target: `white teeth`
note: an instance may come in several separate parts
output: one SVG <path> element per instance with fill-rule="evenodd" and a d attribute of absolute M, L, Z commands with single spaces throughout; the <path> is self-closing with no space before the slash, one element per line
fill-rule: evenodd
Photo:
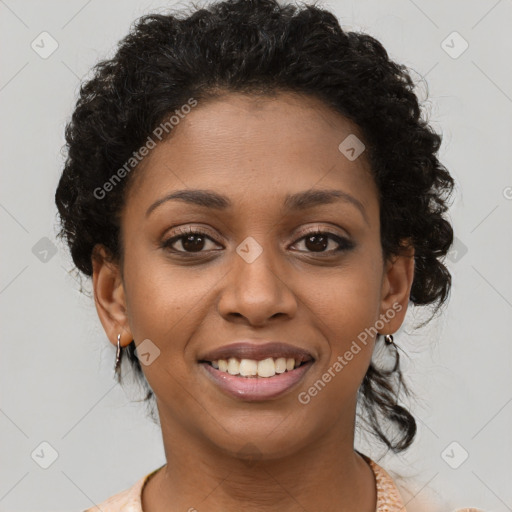
<path fill-rule="evenodd" d="M 286 358 L 282 357 L 276 358 L 268 358 L 259 361 L 250 359 L 245 359 L 239 360 L 231 356 L 228 360 L 222 359 L 211 361 L 211 365 L 220 371 L 234 375 L 240 375 L 244 377 L 252 377 L 256 376 L 266 378 L 292 370 L 300 365 L 300 362 L 296 362 L 294 358 Z"/>
<path fill-rule="evenodd" d="M 239 374 L 239 365 L 240 365 L 239 361 L 235 358 L 230 358 L 228 361 L 228 365 L 227 370 L 231 375 L 235 375 Z"/>
<path fill-rule="evenodd" d="M 257 366 L 257 370 L 258 376 L 263 377 L 271 377 L 275 375 L 275 364 L 273 359 L 272 358 L 268 358 L 258 362 Z"/>
<path fill-rule="evenodd" d="M 286 370 L 286 358 L 277 358 L 275 361 L 275 372 L 278 374 L 284 373 Z"/>
<path fill-rule="evenodd" d="M 239 367 L 239 371 L 240 375 L 245 376 L 253 376 L 258 375 L 258 362 L 254 360 L 245 359 L 241 359 Z M 213 361 L 212 364 L 213 366 Z"/>

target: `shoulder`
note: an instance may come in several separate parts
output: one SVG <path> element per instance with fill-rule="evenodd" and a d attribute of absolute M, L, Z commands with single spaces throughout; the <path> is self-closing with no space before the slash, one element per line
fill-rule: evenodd
<path fill-rule="evenodd" d="M 377 503 L 376 512 L 407 512 L 404 502 L 398 489 L 393 479 L 387 471 L 371 459 L 360 453 L 373 470 L 375 478 L 377 491 Z M 436 503 L 424 503 L 421 509 L 427 511 L 440 510 L 440 507 L 444 507 L 444 504 Z M 481 509 L 470 507 L 468 508 L 457 508 L 452 512 L 486 512 Z M 416 507 L 415 510 L 421 510 Z M 412 509 L 408 512 L 412 512 Z"/>
<path fill-rule="evenodd" d="M 375 480 L 377 500 L 376 512 L 406 512 L 406 508 L 399 491 L 395 483 L 392 478 L 383 468 L 370 458 L 362 453 L 358 452 L 371 468 L 373 472 Z"/>
<path fill-rule="evenodd" d="M 367 460 L 373 470 L 376 482 L 378 501 L 378 510 L 384 509 L 395 510 L 399 510 L 405 512 L 405 506 L 399 491 L 394 481 L 387 471 L 371 459 Z"/>
<path fill-rule="evenodd" d="M 121 491 L 112 496 L 100 503 L 82 512 L 95 512 L 99 509 L 103 512 L 142 512 L 141 496 L 143 487 L 150 477 L 154 475 L 162 467 L 160 467 L 139 479 L 129 488 Z"/>

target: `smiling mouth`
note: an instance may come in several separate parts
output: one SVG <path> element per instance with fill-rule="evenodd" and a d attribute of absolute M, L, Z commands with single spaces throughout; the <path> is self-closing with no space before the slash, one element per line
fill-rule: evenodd
<path fill-rule="evenodd" d="M 234 376 L 249 378 L 270 378 L 280 374 L 292 372 L 294 370 L 313 361 L 313 358 L 291 358 L 279 357 L 275 358 L 271 357 L 260 360 L 250 359 L 240 359 L 233 357 L 226 359 L 221 359 L 210 361 L 199 361 L 199 363 L 206 364 L 221 372 Z"/>

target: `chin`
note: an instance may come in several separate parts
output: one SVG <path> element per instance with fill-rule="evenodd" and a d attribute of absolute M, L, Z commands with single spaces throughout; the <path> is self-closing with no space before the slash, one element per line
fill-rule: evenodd
<path fill-rule="evenodd" d="M 255 460 L 273 460 L 294 455 L 323 434 L 322 425 L 309 425 L 292 414 L 271 414 L 267 413 L 258 415 L 256 412 L 252 414 L 241 414 L 229 421 L 223 421 L 221 426 L 210 423 L 208 431 L 204 433 L 214 447 L 229 456 L 242 459 Z"/>

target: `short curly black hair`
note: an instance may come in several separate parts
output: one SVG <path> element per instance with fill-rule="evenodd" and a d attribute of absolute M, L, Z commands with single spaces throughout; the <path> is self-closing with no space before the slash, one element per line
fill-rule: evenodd
<path fill-rule="evenodd" d="M 442 140 L 423 117 L 409 69 L 392 61 L 380 42 L 367 34 L 342 30 L 334 14 L 314 5 L 282 4 L 275 0 L 226 0 L 193 10 L 145 15 L 134 22 L 128 35 L 120 41 L 115 56 L 93 66 L 93 77 L 83 84 L 72 117 L 65 130 L 67 157 L 55 198 L 61 222 L 59 236 L 67 242 L 76 267 L 87 276 L 92 276 L 92 248 L 98 243 L 107 248 L 113 260 L 122 263 L 119 214 L 126 199 L 127 186 L 136 174 L 136 168 L 101 200 L 94 192 L 107 182 L 164 120 L 192 97 L 201 102 L 225 93 L 266 94 L 293 92 L 319 99 L 359 127 L 367 149 L 366 153 L 379 191 L 382 248 L 384 256 L 399 254 L 407 243 L 415 248 L 415 269 L 410 299 L 414 305 L 430 305 L 436 313 L 450 292 L 451 276 L 443 262 L 453 239 L 452 227 L 444 217 L 454 185 L 453 179 L 436 157 Z M 395 452 L 406 449 L 414 439 L 417 427 L 413 416 L 397 402 L 398 390 L 406 390 L 400 370 L 386 373 L 372 363 L 362 383 L 359 398 L 367 413 L 366 419 L 375 435 Z M 141 378 L 147 390 L 147 401 L 154 395 L 145 379 L 132 342 L 127 351 L 136 375 Z M 383 428 L 388 419 L 395 432 L 392 437 Z"/>

